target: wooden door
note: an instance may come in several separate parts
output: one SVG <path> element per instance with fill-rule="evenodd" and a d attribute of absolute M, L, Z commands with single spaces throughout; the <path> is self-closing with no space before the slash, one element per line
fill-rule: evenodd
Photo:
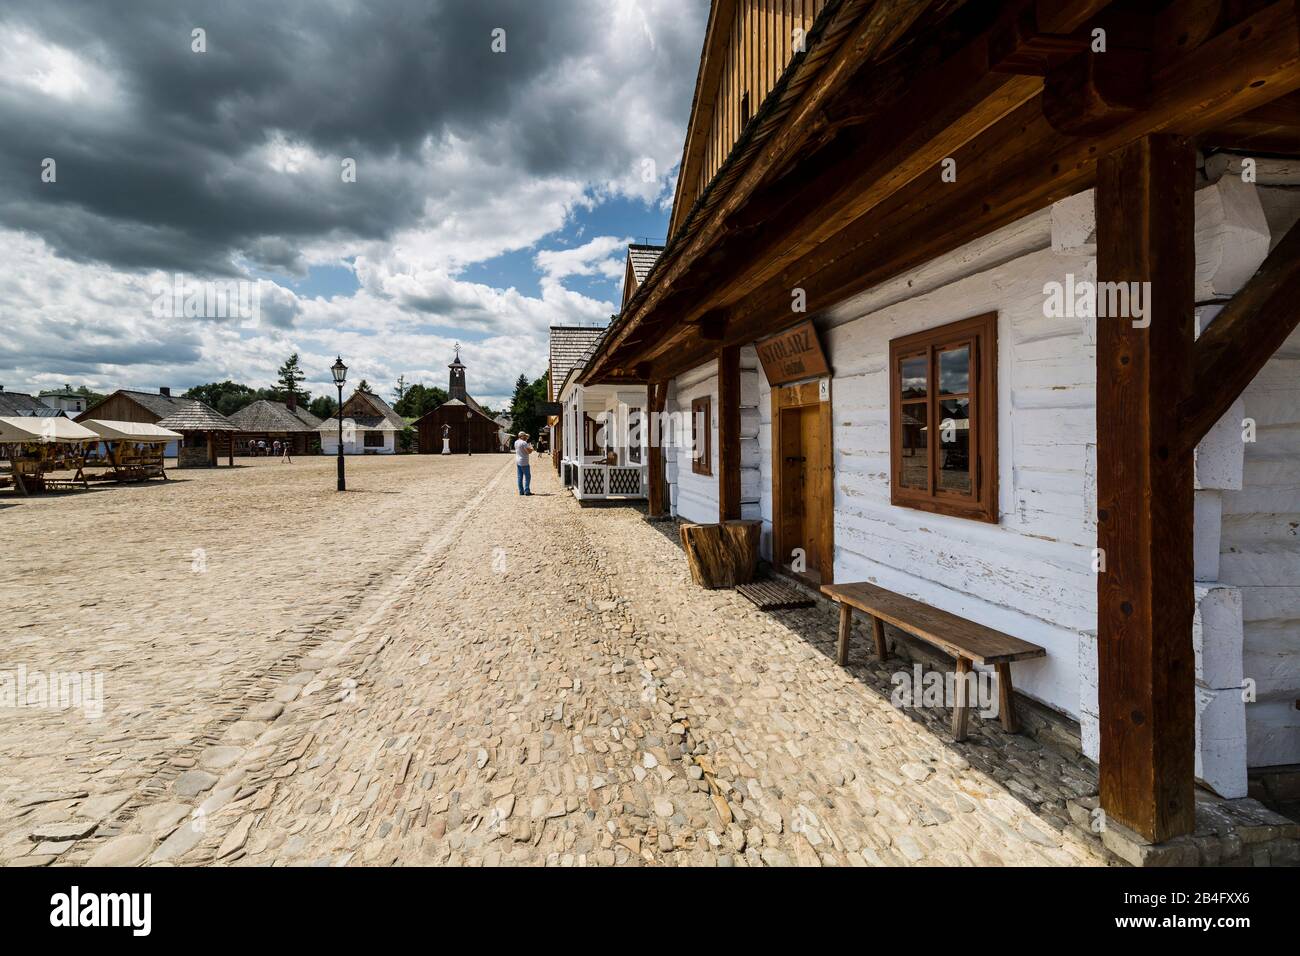
<path fill-rule="evenodd" d="M 822 440 L 821 429 L 822 417 L 818 406 L 804 406 L 799 409 L 802 470 L 800 485 L 801 495 L 802 522 L 804 530 L 803 545 L 806 555 L 806 566 L 808 572 L 820 572 L 822 516 L 821 512 L 822 500 L 816 481 L 822 466 L 821 458 Z"/>
<path fill-rule="evenodd" d="M 804 572 L 819 583 L 833 583 L 834 547 L 833 497 L 834 491 L 831 406 L 828 383 L 813 381 L 772 389 L 773 560 L 778 566 L 791 567 L 794 549 L 801 549 L 805 557 Z"/>
<path fill-rule="evenodd" d="M 781 411 L 780 442 L 781 479 L 779 484 L 780 496 L 778 508 L 781 524 L 782 553 L 777 558 L 780 564 L 789 565 L 793 549 L 804 546 L 804 509 L 806 477 L 806 464 L 802 439 L 802 410 L 798 408 L 789 408 Z"/>

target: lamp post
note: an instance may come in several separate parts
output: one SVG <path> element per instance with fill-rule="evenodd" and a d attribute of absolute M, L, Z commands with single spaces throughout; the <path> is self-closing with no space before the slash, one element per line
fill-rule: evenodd
<path fill-rule="evenodd" d="M 466 411 L 466 437 L 467 455 L 472 455 L 471 442 L 471 424 L 473 416 L 473 411 Z"/>
<path fill-rule="evenodd" d="M 341 492 L 346 491 L 344 467 L 343 434 L 343 387 L 346 379 L 347 367 L 339 356 L 331 369 L 334 381 L 338 390 L 338 436 L 337 459 L 337 490 Z"/>

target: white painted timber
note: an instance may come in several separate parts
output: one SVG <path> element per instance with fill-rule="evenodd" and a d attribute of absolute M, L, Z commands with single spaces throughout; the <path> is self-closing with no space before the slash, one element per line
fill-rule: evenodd
<path fill-rule="evenodd" d="M 1196 706 L 1195 732 L 1196 740 L 1195 777 L 1220 796 L 1231 798 L 1247 796 L 1247 739 L 1245 715 L 1239 688 L 1209 689 L 1197 686 L 1195 690 Z"/>
<path fill-rule="evenodd" d="M 1196 607 L 1193 628 L 1197 683 L 1210 689 L 1242 688 L 1244 682 L 1243 663 L 1243 600 L 1241 590 L 1235 587 L 1213 584 L 1195 586 Z"/>
<path fill-rule="evenodd" d="M 719 514 L 718 469 L 718 398 L 717 361 L 711 361 L 679 375 L 673 382 L 667 397 L 666 411 L 675 412 L 682 423 L 690 420 L 692 401 L 702 397 L 711 398 L 711 434 L 713 474 L 705 476 L 694 473 L 690 449 L 679 446 L 673 449 L 670 477 L 670 493 L 674 515 L 688 521 L 702 523 L 716 523 Z M 689 427 L 681 434 L 690 435 Z"/>

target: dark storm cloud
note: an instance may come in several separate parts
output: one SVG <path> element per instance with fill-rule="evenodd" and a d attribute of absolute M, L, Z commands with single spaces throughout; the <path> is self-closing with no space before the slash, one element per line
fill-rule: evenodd
<path fill-rule="evenodd" d="M 454 186 L 428 182 L 420 150 L 427 138 L 489 143 L 492 163 L 523 175 L 610 176 L 633 157 L 602 133 L 599 88 L 545 99 L 547 74 L 568 62 L 578 63 L 608 27 L 608 7 L 598 0 L 390 0 L 367 4 L 321 0 L 192 0 L 53 3 L 49 0 L 8 0 L 0 10 L 0 31 L 24 31 L 64 48 L 111 79 L 112 89 L 58 100 L 35 92 L 0 96 L 0 223 L 41 235 L 61 256 L 134 270 L 155 268 L 222 273 L 237 272 L 237 255 L 266 267 L 302 272 L 295 249 L 306 241 L 336 236 L 381 240 L 426 215 L 427 203 L 453 194 Z M 307 165 L 289 178 L 257 158 L 279 136 L 335 163 Z M 692 76 L 678 70 L 665 81 L 663 96 L 688 101 Z M 344 155 L 358 162 L 357 183 L 342 183 L 337 162 Z M 58 160 L 58 182 L 40 182 L 40 163 L 47 156 Z M 191 29 L 206 29 L 207 53 L 191 53 Z M 492 29 L 506 29 L 507 54 L 490 51 Z M 540 98 L 546 109 L 521 107 Z"/>

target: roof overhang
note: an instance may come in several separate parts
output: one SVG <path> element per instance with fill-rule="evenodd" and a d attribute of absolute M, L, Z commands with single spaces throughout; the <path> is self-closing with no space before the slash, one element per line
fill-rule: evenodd
<path fill-rule="evenodd" d="M 723 348 L 768 336 L 1094 184 L 1098 158 L 1144 135 L 1161 133 L 1193 138 L 1205 149 L 1230 148 L 1267 124 L 1274 147 L 1300 155 L 1300 27 L 1295 0 L 1262 1 L 1244 9 L 1215 4 L 1174 4 L 1146 18 L 1108 0 L 1018 0 L 1000 5 L 968 3 L 940 20 L 930 15 L 954 4 L 933 0 L 904 34 L 885 41 L 875 16 L 894 4 L 845 1 L 801 61 L 796 61 L 685 221 L 650 275 L 607 333 L 580 376 L 583 383 L 624 376 L 663 381 L 716 355 Z M 1113 47 L 1110 53 L 1092 54 L 1088 40 L 1095 25 L 1104 25 Z M 956 181 L 939 178 L 945 159 L 955 161 Z M 795 292 L 801 291 L 807 311 L 792 310 Z"/>

